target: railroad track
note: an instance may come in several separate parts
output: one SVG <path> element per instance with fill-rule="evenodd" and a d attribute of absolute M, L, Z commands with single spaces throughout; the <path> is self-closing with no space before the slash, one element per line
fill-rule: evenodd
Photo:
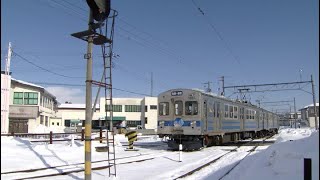
<path fill-rule="evenodd" d="M 38 178 L 51 177 L 70 174 L 84 171 L 84 163 L 75 163 L 73 164 L 56 166 L 48 167 L 41 168 L 29 169 L 14 171 L 5 172 L 1 172 L 1 177 L 5 179 L 34 179 Z M 164 156 L 169 153 L 167 152 L 161 152 L 163 153 L 143 154 L 118 158 L 116 158 L 117 163 L 115 164 L 117 165 L 134 163 L 135 162 L 141 162 L 151 160 L 158 157 Z M 111 167 L 111 165 L 105 165 L 107 161 L 108 160 L 100 160 L 98 161 L 93 161 L 92 164 L 92 170 L 100 170 L 105 169 Z"/>
<path fill-rule="evenodd" d="M 219 180 L 223 179 L 226 176 L 237 166 L 241 163 L 241 161 L 251 154 L 256 150 L 256 148 L 262 145 L 266 142 L 266 140 L 272 137 L 273 137 L 273 135 L 265 138 L 261 141 L 260 142 L 254 142 L 254 141 L 254 139 L 247 142 L 241 145 L 237 145 L 237 148 L 232 149 L 228 152 L 208 162 L 207 163 L 200 166 L 174 179 L 175 180 L 182 178 L 184 178 L 193 174 L 208 166 L 213 164 L 233 153 L 238 153 L 238 151 L 241 147 L 246 146 L 253 142 L 255 143 L 255 145 L 250 149 L 246 151 L 247 153 L 245 156 L 231 167 L 230 168 L 227 172 L 220 177 Z"/>

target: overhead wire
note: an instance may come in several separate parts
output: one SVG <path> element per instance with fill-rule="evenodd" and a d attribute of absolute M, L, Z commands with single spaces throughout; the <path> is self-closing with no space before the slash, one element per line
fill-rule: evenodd
<path fill-rule="evenodd" d="M 87 85 L 83 84 L 75 84 L 61 83 L 57 83 L 41 82 L 31 82 L 31 83 L 43 85 L 47 85 L 62 86 L 80 87 L 84 87 Z M 118 88 L 116 88 L 112 87 L 113 91 L 114 90 L 130 93 L 133 94 L 146 96 L 150 96 L 150 94 L 147 94 L 131 91 Z"/>
<path fill-rule="evenodd" d="M 16 56 L 30 64 L 32 64 L 34 66 L 47 72 L 55 75 L 67 78 L 85 78 L 83 77 L 74 77 L 61 74 L 55 72 L 50 70 L 38 65 L 24 57 L 17 53 L 18 52 L 13 51 L 13 54 L 17 55 Z"/>
<path fill-rule="evenodd" d="M 227 43 L 225 39 L 222 35 L 218 30 L 216 27 L 205 14 L 203 10 L 193 1 L 195 0 L 191 0 L 193 4 L 201 14 L 202 14 L 206 21 L 214 32 L 216 33 L 218 37 L 223 43 L 225 47 L 229 52 L 231 56 L 235 59 L 238 64 L 240 64 L 240 62 L 238 56 L 235 55 L 232 49 L 228 43 Z"/>

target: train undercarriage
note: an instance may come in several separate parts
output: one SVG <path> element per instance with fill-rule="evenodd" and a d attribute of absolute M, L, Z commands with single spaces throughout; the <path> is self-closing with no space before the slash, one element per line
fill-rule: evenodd
<path fill-rule="evenodd" d="M 179 144 L 182 144 L 183 149 L 181 150 L 188 151 L 199 150 L 206 147 L 223 145 L 224 143 L 235 142 L 246 139 L 250 138 L 254 139 L 257 138 L 261 138 L 270 135 L 276 134 L 278 133 L 278 129 L 269 129 L 271 130 L 251 131 L 239 132 L 220 134 L 222 135 L 211 135 L 213 136 L 206 135 L 200 135 L 202 136 L 194 135 L 182 135 L 177 134 L 173 135 L 163 135 L 159 137 L 163 137 L 166 136 L 169 138 L 168 143 L 168 147 L 172 150 L 179 150 Z"/>

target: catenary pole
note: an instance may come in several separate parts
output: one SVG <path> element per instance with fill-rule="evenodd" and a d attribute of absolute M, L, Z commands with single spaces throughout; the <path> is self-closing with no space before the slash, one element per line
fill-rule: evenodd
<path fill-rule="evenodd" d="M 316 131 L 318 128 L 318 124 L 317 113 L 316 100 L 316 96 L 315 98 L 316 94 L 315 96 L 314 85 L 313 77 L 311 74 L 311 80 L 312 88 L 313 102 L 314 107 L 315 119 L 315 125 Z"/>

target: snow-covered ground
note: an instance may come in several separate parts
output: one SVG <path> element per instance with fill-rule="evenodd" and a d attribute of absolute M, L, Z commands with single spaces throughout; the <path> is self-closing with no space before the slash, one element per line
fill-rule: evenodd
<path fill-rule="evenodd" d="M 174 179 L 199 166 L 225 155 L 214 163 L 191 175 L 181 179 L 219 179 L 241 159 L 246 156 L 230 173 L 223 178 L 225 180 L 233 179 L 252 180 L 271 180 L 299 180 L 303 179 L 303 158 L 312 158 L 312 179 L 319 179 L 319 132 L 312 129 L 306 128 L 296 129 L 284 128 L 279 130 L 279 134 L 274 137 L 276 142 L 270 146 L 258 147 L 254 152 L 247 156 L 252 146 L 243 146 L 235 151 L 231 151 L 236 146 L 222 146 L 206 148 L 200 151 L 190 152 L 183 152 L 179 162 L 179 152 L 168 151 L 166 143 L 156 136 L 138 136 L 138 141 L 134 143 L 134 148 L 139 151 L 126 151 L 128 142 L 124 135 L 116 135 L 116 151 L 117 177 L 112 177 L 109 179 Z M 1 178 L 6 179 L 17 179 L 28 175 L 31 177 L 46 174 L 53 174 L 65 172 L 73 169 L 78 170 L 83 169 L 84 155 L 84 143 L 80 141 L 68 142 L 54 142 L 54 144 L 38 143 L 31 143 L 28 139 L 8 137 L 1 137 Z M 107 159 L 107 152 L 96 152 L 94 147 L 106 145 L 95 141 L 92 144 L 92 162 Z M 42 179 L 84 179 L 84 171 L 63 175 L 39 178 Z M 92 170 L 92 179 L 96 180 L 109 178 L 108 169 L 103 169 L 99 170 Z M 13 174 L 5 172 L 49 167 L 59 166 L 45 171 L 23 172 Z M 104 161 L 100 162 L 92 163 L 92 168 L 109 165 Z M 71 165 L 67 167 L 61 165 Z"/>

